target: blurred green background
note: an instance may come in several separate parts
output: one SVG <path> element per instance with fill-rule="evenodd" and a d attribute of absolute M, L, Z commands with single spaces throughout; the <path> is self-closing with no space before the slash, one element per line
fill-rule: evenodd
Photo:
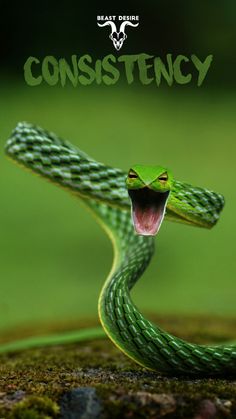
<path fill-rule="evenodd" d="M 77 199 L 44 180 L 21 169 L 5 158 L 3 149 L 7 138 L 18 121 L 25 120 L 53 131 L 71 142 L 99 161 L 127 170 L 134 163 L 161 164 L 170 168 L 177 179 L 220 192 L 226 197 L 226 205 L 218 225 L 210 231 L 165 222 L 156 240 L 157 250 L 150 267 L 136 286 L 132 296 L 139 307 L 147 312 L 228 315 L 235 315 L 236 268 L 235 257 L 235 205 L 236 102 L 234 69 L 236 28 L 234 24 L 236 8 L 234 2 L 190 2 L 192 7 L 187 3 L 156 2 L 148 1 L 145 5 L 128 1 L 127 14 L 137 12 L 144 21 L 143 31 L 137 32 L 137 38 L 133 35 L 121 53 L 146 52 L 164 56 L 169 52 L 204 55 L 214 53 L 214 64 L 201 88 L 197 88 L 194 84 L 169 88 L 161 87 L 128 86 L 122 83 L 111 87 L 102 86 L 72 87 L 51 87 L 44 85 L 34 88 L 27 86 L 23 79 L 23 63 L 29 55 L 44 57 L 47 53 L 68 57 L 73 53 L 80 55 L 87 52 L 99 56 L 114 52 L 107 33 L 96 29 L 96 9 L 93 13 L 84 5 L 43 10 L 44 2 L 35 10 L 27 9 L 20 20 L 16 9 L 9 24 L 15 26 L 13 33 L 9 28 L 3 50 L 0 83 L 1 170 L 0 183 L 1 192 L 0 289 L 0 329 L 7 329 L 14 326 L 40 322 L 53 322 L 97 316 L 97 303 L 99 292 L 112 263 L 112 249 L 108 238 Z M 83 13 L 88 13 L 89 36 L 86 36 L 86 25 L 79 26 L 83 19 Z M 7 18 L 11 14 L 6 5 L 6 17 L 3 21 L 3 30 L 7 31 Z M 76 15 L 79 22 L 77 26 L 73 24 Z M 28 29 L 27 33 L 24 19 L 28 20 Z M 104 11 L 101 3 L 99 13 Z M 62 23 L 63 10 L 64 14 L 64 27 Z"/>

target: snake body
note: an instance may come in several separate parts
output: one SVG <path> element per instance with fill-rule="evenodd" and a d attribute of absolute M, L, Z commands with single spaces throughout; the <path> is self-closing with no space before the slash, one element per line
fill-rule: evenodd
<path fill-rule="evenodd" d="M 6 152 L 10 158 L 79 196 L 106 230 L 113 243 L 115 255 L 112 270 L 104 285 L 99 298 L 99 316 L 105 332 L 118 348 L 135 361 L 146 368 L 169 374 L 219 375 L 236 372 L 236 344 L 213 345 L 208 346 L 189 343 L 166 332 L 145 318 L 132 301 L 130 291 L 148 265 L 154 251 L 154 237 L 135 234 L 130 213 L 131 206 L 126 185 L 127 174 L 121 170 L 107 166 L 94 160 L 74 146 L 53 134 L 42 129 L 26 123 L 19 123 L 13 132 L 6 145 Z M 206 189 L 196 187 L 174 180 L 167 204 L 165 219 L 208 228 L 212 227 L 217 221 L 224 204 L 223 196 Z M 91 331 L 91 336 L 101 335 L 101 331 Z M 51 342 L 49 337 L 46 344 Z M 88 332 L 85 337 L 90 337 Z"/>

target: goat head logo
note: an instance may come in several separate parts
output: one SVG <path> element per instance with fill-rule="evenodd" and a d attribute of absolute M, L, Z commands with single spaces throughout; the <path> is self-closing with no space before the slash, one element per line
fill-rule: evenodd
<path fill-rule="evenodd" d="M 121 48 L 124 42 L 127 37 L 125 30 L 126 26 L 138 27 L 139 23 L 134 24 L 129 21 L 123 21 L 120 26 L 119 31 L 117 31 L 117 29 L 116 24 L 112 21 L 106 21 L 105 23 L 101 24 L 98 23 L 98 27 L 102 27 L 110 25 L 111 29 L 111 34 L 110 32 L 109 38 L 111 39 L 116 50 L 119 51 Z"/>

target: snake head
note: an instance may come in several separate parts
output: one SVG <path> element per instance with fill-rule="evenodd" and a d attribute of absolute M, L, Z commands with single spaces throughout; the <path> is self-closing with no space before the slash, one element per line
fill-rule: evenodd
<path fill-rule="evenodd" d="M 137 234 L 142 235 L 157 235 L 164 217 L 167 201 L 170 193 L 173 180 L 173 176 L 169 170 L 160 166 L 149 166 L 135 165 L 130 169 L 126 179 L 126 184 L 131 202 L 131 208 L 133 224 Z"/>

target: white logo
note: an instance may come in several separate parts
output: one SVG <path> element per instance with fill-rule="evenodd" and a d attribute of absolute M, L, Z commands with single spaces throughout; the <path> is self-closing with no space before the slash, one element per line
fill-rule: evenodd
<path fill-rule="evenodd" d="M 127 26 L 136 27 L 139 25 L 139 21 L 138 23 L 133 23 L 129 20 L 139 20 L 139 16 L 118 16 L 118 20 L 123 20 L 118 31 L 117 28 L 116 24 L 114 21 L 116 17 L 117 16 L 99 16 L 96 18 L 100 21 L 104 21 L 106 22 L 102 23 L 97 22 L 98 26 L 101 27 L 110 26 L 111 30 L 109 37 L 111 39 L 116 50 L 119 51 L 123 45 L 124 42 L 127 38 L 127 34 L 125 33 L 125 29 Z"/>

